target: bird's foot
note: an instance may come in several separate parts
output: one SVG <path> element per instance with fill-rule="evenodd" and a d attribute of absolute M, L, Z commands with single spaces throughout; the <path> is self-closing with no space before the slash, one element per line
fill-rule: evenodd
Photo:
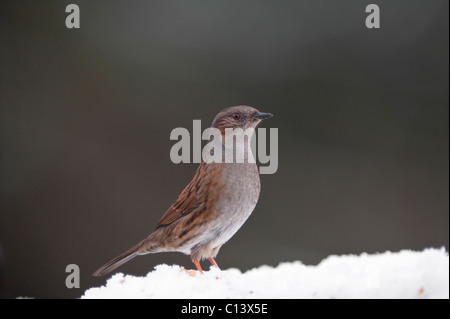
<path fill-rule="evenodd" d="M 195 260 L 193 261 L 197 269 L 200 273 L 201 274 L 203 274 L 203 270 L 202 269 L 199 261 L 197 260 Z M 196 271 L 194 270 L 188 270 L 184 268 L 182 268 L 181 271 L 186 271 L 190 276 L 194 277 L 196 275 Z"/>
<path fill-rule="evenodd" d="M 210 257 L 210 258 L 207 259 L 211 262 L 212 265 L 216 267 L 220 270 L 220 268 L 217 263 L 214 259 L 215 258 Z"/>
<path fill-rule="evenodd" d="M 193 262 L 195 265 L 197 269 L 200 274 L 204 274 L 199 261 L 198 260 L 194 260 Z M 187 270 L 186 268 L 182 268 L 181 271 L 183 271 L 187 272 L 190 276 L 194 277 L 196 275 L 196 271 L 194 270 Z M 208 258 L 212 265 L 218 269 L 219 271 L 220 269 L 220 268 L 215 260 L 211 257 L 212 258 Z M 216 277 L 216 279 L 219 279 L 219 277 Z"/>
<path fill-rule="evenodd" d="M 191 269 L 192 270 L 188 270 L 185 268 L 183 268 L 179 271 L 185 272 L 190 276 L 195 277 L 196 273 L 196 271 Z"/>

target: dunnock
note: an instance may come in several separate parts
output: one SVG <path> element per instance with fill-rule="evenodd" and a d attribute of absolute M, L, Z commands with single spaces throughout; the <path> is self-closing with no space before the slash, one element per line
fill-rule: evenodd
<path fill-rule="evenodd" d="M 201 273 L 200 260 L 207 258 L 214 266 L 219 267 L 214 259 L 222 245 L 226 243 L 238 230 L 254 210 L 260 194 L 260 179 L 257 165 L 246 159 L 244 163 L 207 163 L 203 161 L 199 166 L 192 180 L 181 193 L 176 201 L 172 204 L 159 221 L 155 230 L 146 238 L 136 245 L 110 261 L 93 273 L 94 276 L 102 276 L 108 273 L 137 256 L 151 253 L 177 251 L 190 255 L 193 262 Z M 222 110 L 214 119 L 211 126 L 220 130 L 223 137 L 227 128 L 233 129 L 240 128 L 244 130 L 248 128 L 255 128 L 264 119 L 272 117 L 271 113 L 263 113 L 252 107 L 246 106 L 234 106 Z M 223 138 L 222 147 L 226 151 L 225 142 Z M 235 151 L 240 145 L 233 145 Z"/>

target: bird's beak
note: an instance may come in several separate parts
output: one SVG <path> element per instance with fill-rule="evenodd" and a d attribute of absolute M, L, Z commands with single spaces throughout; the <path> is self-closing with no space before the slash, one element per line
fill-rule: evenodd
<path fill-rule="evenodd" d="M 269 118 L 273 116 L 273 114 L 269 113 L 259 112 L 253 117 L 261 120 L 263 120 Z"/>

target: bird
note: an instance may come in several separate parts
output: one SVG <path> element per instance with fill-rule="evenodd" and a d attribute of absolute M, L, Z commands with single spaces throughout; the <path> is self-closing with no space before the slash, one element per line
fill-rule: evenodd
<path fill-rule="evenodd" d="M 134 246 L 108 262 L 93 273 L 93 276 L 104 276 L 137 256 L 162 252 L 180 252 L 190 256 L 198 271 L 203 274 L 200 261 L 207 258 L 212 265 L 220 269 L 215 259 L 221 247 L 237 232 L 252 213 L 259 199 L 261 186 L 257 164 L 246 156 L 244 162 L 231 161 L 201 161 L 191 181 L 183 190 L 178 197 L 163 215 L 157 224 L 156 228 L 150 235 Z M 212 121 L 211 127 L 219 130 L 222 138 L 222 150 L 226 151 L 230 144 L 225 145 L 225 135 L 232 129 L 253 129 L 251 135 L 262 120 L 272 117 L 271 113 L 261 112 L 252 106 L 240 105 L 226 108 L 219 112 Z M 236 151 L 239 146 L 236 141 L 231 151 Z"/>

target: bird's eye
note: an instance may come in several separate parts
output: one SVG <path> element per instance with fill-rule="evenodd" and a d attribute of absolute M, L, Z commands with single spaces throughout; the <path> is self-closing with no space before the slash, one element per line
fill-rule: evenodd
<path fill-rule="evenodd" d="M 232 116 L 233 119 L 237 121 L 238 120 L 242 117 L 241 116 L 239 113 L 234 113 Z"/>

